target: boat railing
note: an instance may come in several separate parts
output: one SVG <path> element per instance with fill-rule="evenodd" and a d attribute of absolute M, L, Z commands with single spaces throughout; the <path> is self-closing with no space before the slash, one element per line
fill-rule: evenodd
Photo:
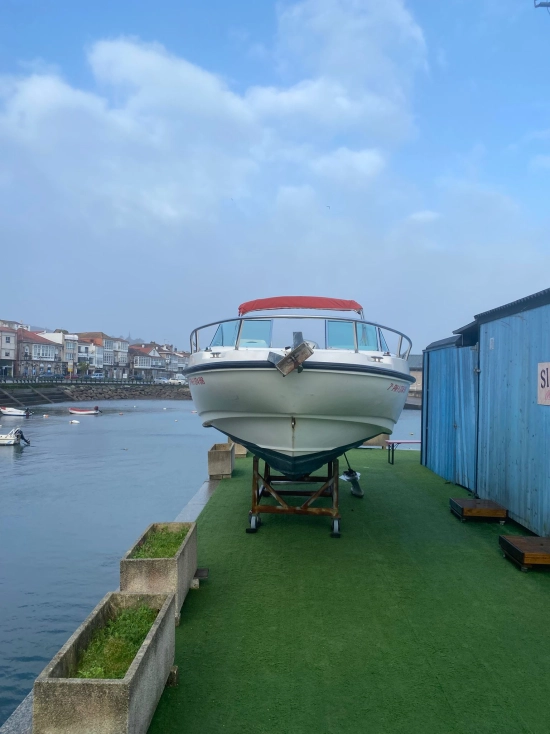
<path fill-rule="evenodd" d="M 354 347 L 351 351 L 361 352 L 366 350 L 360 348 L 360 340 L 358 332 L 358 326 L 374 327 L 377 331 L 377 350 L 387 354 L 407 360 L 412 348 L 412 342 L 408 336 L 398 330 L 373 322 L 363 320 L 332 316 L 320 315 L 308 315 L 282 314 L 284 315 L 250 316 L 238 317 L 217 321 L 197 327 L 190 334 L 190 350 L 192 354 L 201 350 L 200 341 L 200 332 L 224 324 L 234 323 L 238 324 L 236 330 L 236 338 L 234 344 L 229 345 L 237 351 L 241 346 L 241 339 L 244 323 L 252 321 L 291 320 L 312 320 L 328 322 L 345 322 L 354 324 Z M 397 346 L 392 353 L 389 348 L 383 332 L 390 332 L 397 340 Z M 325 349 L 327 344 L 326 327 L 325 329 Z M 278 348 L 270 344 L 269 348 Z M 209 349 L 210 344 L 204 348 Z"/>

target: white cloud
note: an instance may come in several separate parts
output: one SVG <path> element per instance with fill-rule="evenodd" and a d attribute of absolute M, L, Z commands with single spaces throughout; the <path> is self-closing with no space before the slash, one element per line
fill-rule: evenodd
<path fill-rule="evenodd" d="M 337 184 L 347 186 L 360 187 L 371 181 L 383 170 L 385 163 L 384 158 L 378 150 L 372 149 L 355 151 L 342 147 L 330 153 L 312 160 L 310 164 L 313 171 Z"/>
<path fill-rule="evenodd" d="M 447 277 L 442 295 L 465 309 L 462 287 L 473 265 L 520 255 L 544 239 L 524 225 L 521 211 L 505 193 L 448 178 L 429 191 L 416 180 L 403 179 L 392 162 L 413 128 L 413 83 L 427 63 L 423 33 L 402 0 L 306 0 L 281 6 L 275 48 L 266 53 L 264 61 L 277 58 L 279 78 L 238 92 L 224 77 L 174 55 L 161 46 L 127 38 L 97 41 L 87 51 L 93 81 L 86 90 L 70 84 L 54 69 L 36 67 L 18 76 L 0 77 L 0 191 L 3 207 L 0 242 L 26 254 L 19 266 L 18 282 L 3 289 L 4 299 L 17 302 L 24 281 L 29 322 L 38 310 L 47 322 L 74 329 L 137 330 L 155 336 L 161 303 L 167 332 L 180 342 L 190 326 L 226 315 L 239 299 L 286 291 L 344 294 L 364 299 L 371 318 L 405 329 L 441 330 L 443 322 L 432 311 L 441 273 L 455 272 L 463 276 L 453 292 Z M 478 152 L 460 174 L 481 179 L 485 157 Z M 387 299 L 387 281 L 397 293 L 411 292 L 418 310 L 404 309 L 400 298 Z M 98 284 L 92 308 L 77 286 L 84 278 Z M 496 269 L 501 289 L 516 276 L 502 267 Z M 483 293 L 481 273 L 476 270 L 474 293 Z M 43 283 L 56 284 L 44 294 Z M 94 323 L 82 319 L 93 312 Z"/>
<path fill-rule="evenodd" d="M 441 214 L 437 212 L 429 210 L 423 210 L 412 213 L 409 217 L 409 219 L 415 222 L 422 223 L 429 223 L 433 222 L 437 220 L 441 217 Z"/>

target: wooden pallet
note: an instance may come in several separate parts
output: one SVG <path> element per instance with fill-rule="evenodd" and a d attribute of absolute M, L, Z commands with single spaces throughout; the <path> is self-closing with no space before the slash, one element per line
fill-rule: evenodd
<path fill-rule="evenodd" d="M 495 519 L 499 520 L 500 524 L 504 524 L 507 518 L 507 509 L 492 501 L 487 500 L 468 498 L 450 498 L 449 502 L 450 506 L 450 511 L 458 517 L 463 522 L 471 518 Z"/>
<path fill-rule="evenodd" d="M 550 538 L 533 536 L 499 536 L 499 542 L 504 557 L 510 559 L 520 567 L 522 571 L 526 571 L 536 565 L 550 565 Z"/>

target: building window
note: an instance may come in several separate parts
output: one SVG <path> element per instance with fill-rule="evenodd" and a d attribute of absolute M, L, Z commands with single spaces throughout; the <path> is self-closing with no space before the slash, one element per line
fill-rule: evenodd
<path fill-rule="evenodd" d="M 10 356 L 10 352 L 8 351 L 5 352 L 5 357 L 9 357 Z"/>
<path fill-rule="evenodd" d="M 53 345 L 37 344 L 33 344 L 32 349 L 33 359 L 53 359 L 55 355 L 55 348 Z"/>
<path fill-rule="evenodd" d="M 5 337 L 5 339 L 6 343 L 10 343 L 11 341 L 11 337 Z"/>

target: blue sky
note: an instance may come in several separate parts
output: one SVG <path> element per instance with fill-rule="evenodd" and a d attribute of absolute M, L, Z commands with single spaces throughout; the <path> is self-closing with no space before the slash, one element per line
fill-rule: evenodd
<path fill-rule="evenodd" d="M 99 330 L 185 344 L 191 327 L 234 314 L 239 302 L 264 295 L 299 293 L 355 298 L 364 304 L 368 317 L 412 335 L 416 351 L 471 319 L 473 314 L 547 287 L 550 249 L 546 191 L 550 177 L 550 101 L 547 65 L 550 36 L 550 15 L 527 0 L 383 0 L 286 0 L 282 2 L 128 2 L 71 3 L 66 0 L 6 0 L 0 8 L 0 247 L 11 268 L 0 292 L 0 315 L 54 328 Z"/>

